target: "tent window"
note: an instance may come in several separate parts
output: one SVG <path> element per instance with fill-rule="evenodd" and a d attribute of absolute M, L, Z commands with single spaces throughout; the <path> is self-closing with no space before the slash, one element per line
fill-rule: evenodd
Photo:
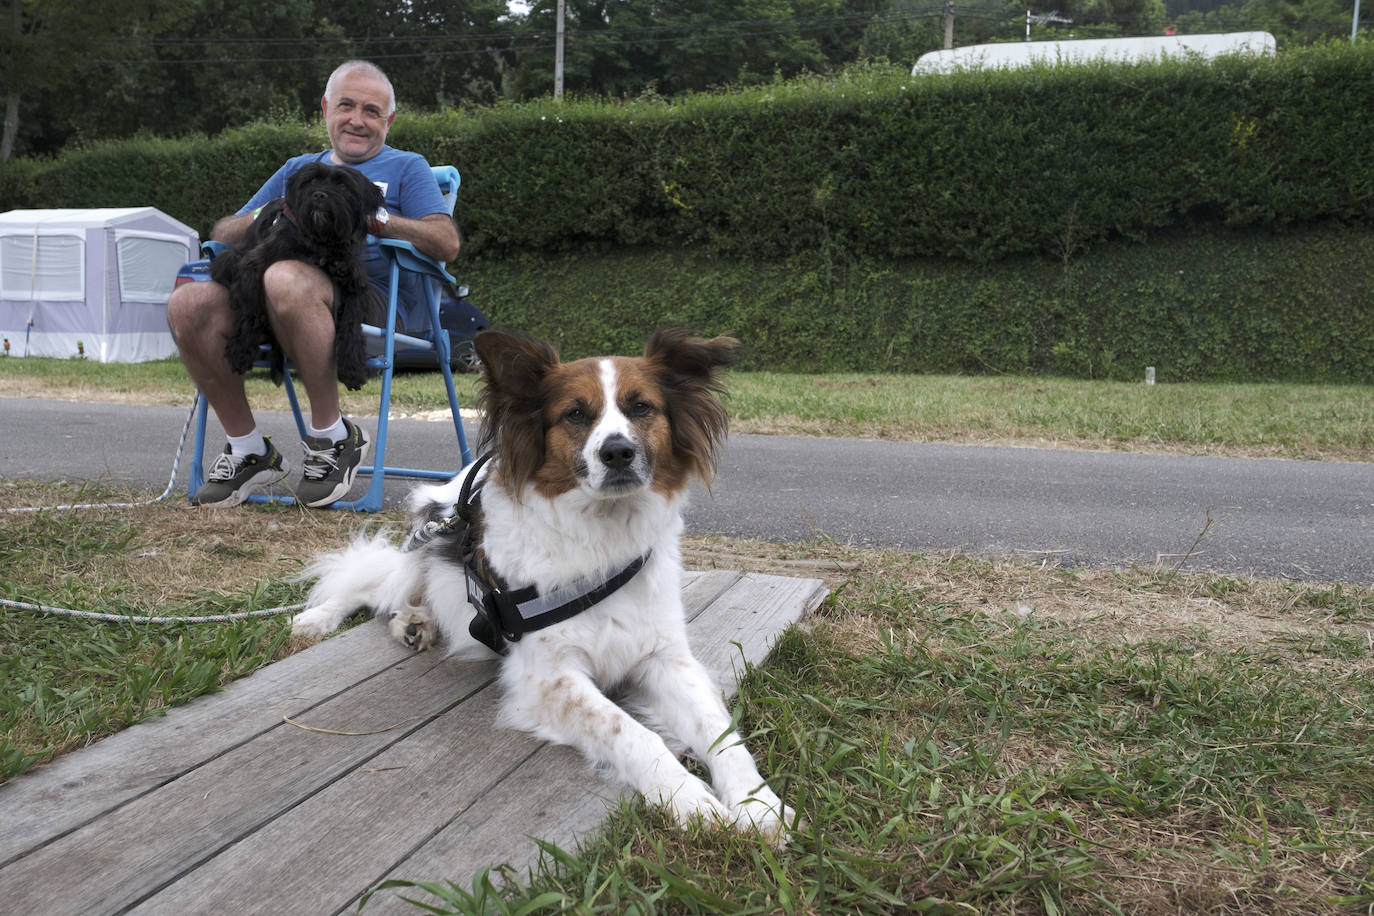
<path fill-rule="evenodd" d="M 126 236 L 117 241 L 117 253 L 120 283 L 120 298 L 124 301 L 165 302 L 171 293 L 178 270 L 188 259 L 188 250 L 185 243 L 161 239 Z"/>
<path fill-rule="evenodd" d="M 68 301 L 85 299 L 84 242 L 79 235 L 38 235 L 30 234 L 0 236 L 0 297 L 9 300 L 53 300 Z"/>

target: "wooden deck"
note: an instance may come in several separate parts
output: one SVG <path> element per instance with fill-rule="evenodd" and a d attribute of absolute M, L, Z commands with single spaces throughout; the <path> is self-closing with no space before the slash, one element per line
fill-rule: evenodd
<path fill-rule="evenodd" d="M 445 661 L 438 652 L 415 654 L 386 638 L 380 625 L 367 623 L 283 660 L 208 696 L 69 755 L 0 788 L 0 909 L 15 914 L 323 914 L 355 910 L 361 894 L 387 878 L 468 881 L 477 868 L 507 862 L 521 869 L 538 859 L 533 836 L 567 847 L 600 825 L 622 790 L 594 774 L 573 751 L 491 726 L 498 697 L 494 662 Z M 817 605 L 826 592 L 820 580 L 714 571 L 688 574 L 684 589 L 694 650 L 730 695 L 742 662 L 762 663 L 781 630 Z M 388 890 L 371 899 L 365 913 L 418 913 Z"/>

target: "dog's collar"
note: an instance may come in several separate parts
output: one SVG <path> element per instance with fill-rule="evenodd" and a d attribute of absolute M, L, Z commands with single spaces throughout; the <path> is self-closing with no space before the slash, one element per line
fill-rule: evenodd
<path fill-rule="evenodd" d="M 463 484 L 453 516 L 429 521 L 412 532 L 403 549 L 409 551 L 421 548 L 439 538 L 444 538 L 456 549 L 464 565 L 469 601 L 478 611 L 469 626 L 469 635 L 502 656 L 509 651 L 508 643 L 519 641 L 524 635 L 570 619 L 603 601 L 629 582 L 650 559 L 652 551 L 646 552 L 609 577 L 583 577 L 567 585 L 542 594 L 533 586 L 513 590 L 490 566 L 477 543 L 477 531 L 481 510 L 480 494 L 486 479 L 478 474 L 491 457 L 489 453 L 478 458 Z"/>

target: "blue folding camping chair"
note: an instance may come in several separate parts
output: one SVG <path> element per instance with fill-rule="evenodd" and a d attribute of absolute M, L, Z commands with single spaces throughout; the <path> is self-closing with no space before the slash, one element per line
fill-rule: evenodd
<path fill-rule="evenodd" d="M 369 487 L 359 499 L 337 501 L 328 508 L 378 512 L 382 506 L 383 485 L 386 477 L 447 480 L 472 461 L 463 426 L 452 374 L 451 341 L 442 324 L 440 314 L 440 287 L 455 282 L 442 264 L 420 253 L 411 243 L 381 237 L 380 249 L 391 261 L 386 323 L 382 328 L 363 324 L 369 355 L 365 366 L 381 372 L 381 388 L 373 465 L 358 467 L 358 475 L 370 475 Z M 445 382 L 447 397 L 462 464 L 457 469 L 433 470 L 387 466 L 385 462 L 392 383 L 398 346 L 407 349 L 413 363 L 414 351 L 431 351 Z M 420 274 L 429 280 L 419 285 L 425 288 L 429 331 L 425 338 L 397 332 L 399 278 L 402 270 Z M 193 495 L 202 486 L 208 403 L 201 397 L 196 419 L 188 495 Z M 461 181 L 459 172 L 454 166 L 439 166 L 432 169 L 451 215 Z M 299 434 L 303 440 L 307 432 L 288 362 L 283 383 Z M 294 497 L 254 494 L 247 499 L 252 502 L 294 502 Z M 210 242 L 203 246 L 207 258 L 226 247 L 219 243 Z M 407 328 L 414 327 L 413 316 L 407 316 Z"/>

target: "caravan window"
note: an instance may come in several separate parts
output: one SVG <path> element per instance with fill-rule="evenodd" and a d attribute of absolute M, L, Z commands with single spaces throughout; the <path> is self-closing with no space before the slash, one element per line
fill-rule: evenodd
<path fill-rule="evenodd" d="M 120 235 L 117 242 L 117 252 L 121 301 L 165 303 L 171 293 L 178 270 L 190 257 L 185 241 L 141 235 Z"/>
<path fill-rule="evenodd" d="M 30 234 L 0 236 L 0 297 L 9 300 L 53 300 L 68 301 L 85 299 L 84 240 L 79 234 Z"/>

